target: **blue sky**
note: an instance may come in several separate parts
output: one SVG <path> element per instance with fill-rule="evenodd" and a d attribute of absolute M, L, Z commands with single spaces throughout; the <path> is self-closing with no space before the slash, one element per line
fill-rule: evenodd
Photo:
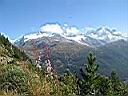
<path fill-rule="evenodd" d="M 70 25 L 74 25 L 78 27 L 78 28 L 91 27 L 96 27 L 100 26 L 105 25 L 116 28 L 120 31 L 125 33 L 128 32 L 128 0 L 0 0 L 0 32 L 3 32 L 8 35 L 11 39 L 15 39 L 15 38 L 20 36 L 20 35 L 28 33 L 32 31 L 38 31 L 41 25 L 47 23 L 51 23 L 58 22 L 62 24 L 66 23 Z"/>

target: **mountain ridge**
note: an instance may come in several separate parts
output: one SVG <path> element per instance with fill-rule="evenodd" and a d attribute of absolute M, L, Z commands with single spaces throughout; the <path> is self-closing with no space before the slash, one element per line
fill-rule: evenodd
<path fill-rule="evenodd" d="M 44 37 L 53 37 L 58 36 L 62 38 L 64 38 L 68 40 L 74 41 L 81 44 L 89 46 L 95 47 L 107 44 L 113 42 L 123 39 L 124 40 L 128 40 L 128 37 L 126 36 L 124 36 L 118 32 L 114 29 L 109 29 L 108 27 L 104 26 L 99 28 L 95 30 L 93 29 L 87 30 L 87 32 L 83 32 L 81 31 L 76 27 L 66 26 L 62 26 L 56 23 L 57 24 L 52 23 L 54 24 L 50 23 L 52 24 L 46 24 L 41 27 L 39 32 L 34 32 L 23 36 L 18 39 L 15 40 L 15 42 L 18 42 L 19 39 L 23 39 L 24 41 L 25 42 L 29 40 L 36 39 Z"/>

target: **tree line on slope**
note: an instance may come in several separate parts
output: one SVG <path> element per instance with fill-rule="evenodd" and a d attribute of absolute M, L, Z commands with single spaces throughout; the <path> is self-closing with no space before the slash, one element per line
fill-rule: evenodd
<path fill-rule="evenodd" d="M 19 49 L 15 46 L 9 42 L 8 38 L 5 38 L 4 35 L 0 34 L 0 56 L 13 58 L 17 60 L 27 60 L 31 61 L 28 56 L 24 53 L 25 52 Z"/>

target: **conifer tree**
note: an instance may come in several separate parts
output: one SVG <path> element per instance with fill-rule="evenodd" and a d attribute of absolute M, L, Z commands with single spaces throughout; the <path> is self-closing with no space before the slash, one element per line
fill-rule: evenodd
<path fill-rule="evenodd" d="M 110 77 L 103 76 L 99 76 L 97 86 L 97 91 L 96 96 L 98 95 L 99 96 L 111 96 L 111 84 L 109 78 Z"/>
<path fill-rule="evenodd" d="M 110 80 L 111 88 L 111 92 L 112 96 L 128 96 L 125 94 L 127 94 L 126 90 L 125 85 L 123 82 L 123 80 L 122 82 L 114 71 L 111 73 Z"/>
<path fill-rule="evenodd" d="M 88 95 L 93 96 L 95 96 L 96 92 L 96 86 L 98 79 L 97 81 L 98 77 L 97 73 L 98 67 L 97 63 L 96 65 L 95 63 L 96 59 L 94 55 L 92 54 L 94 53 L 89 53 L 89 56 L 87 58 L 87 64 L 85 64 L 85 70 L 81 70 L 81 74 L 83 79 L 82 79 L 80 83 L 81 93 L 82 96 Z"/>
<path fill-rule="evenodd" d="M 64 76 L 61 83 L 62 88 L 62 92 L 63 96 L 79 96 L 78 93 L 77 83 L 77 79 L 76 79 L 75 75 L 73 75 L 68 69 L 64 74 Z"/>

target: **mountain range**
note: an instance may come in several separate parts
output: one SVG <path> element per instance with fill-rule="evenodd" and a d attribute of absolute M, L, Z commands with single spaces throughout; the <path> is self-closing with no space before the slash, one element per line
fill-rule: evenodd
<path fill-rule="evenodd" d="M 77 27 L 72 27 L 65 25 L 66 26 L 62 26 L 58 24 L 46 24 L 41 27 L 39 32 L 35 32 L 25 35 L 17 40 L 14 41 L 17 42 L 20 40 L 22 40 L 24 42 L 34 39 L 38 39 L 44 37 L 51 37 L 49 38 L 53 37 L 54 38 L 57 40 L 55 41 L 62 39 L 66 42 L 76 42 L 80 44 L 89 46 L 94 47 L 100 46 L 103 45 L 119 40 L 128 40 L 128 37 L 126 36 L 124 36 L 118 32 L 114 29 L 111 29 L 107 27 L 103 26 L 97 29 L 88 28 L 88 30 L 83 31 L 85 32 L 80 31 Z M 59 38 L 56 38 L 54 37 L 58 37 Z"/>
<path fill-rule="evenodd" d="M 116 71 L 122 79 L 127 80 L 128 80 L 128 75 L 127 77 L 128 71 L 128 36 L 124 36 L 114 29 L 108 28 L 110 27 L 103 26 L 96 29 L 92 28 L 87 29 L 89 30 L 80 31 L 78 28 L 69 26 L 66 25 L 62 26 L 58 24 L 46 24 L 42 26 L 41 27 L 39 32 L 33 32 L 23 36 L 15 40 L 14 44 L 20 48 L 26 51 L 31 58 L 35 58 L 32 56 L 33 52 L 27 50 L 33 47 L 33 41 L 35 42 L 34 44 L 38 49 L 40 53 L 42 66 L 44 66 L 44 57 L 43 50 L 44 52 L 43 46 L 48 43 L 51 53 L 51 55 L 50 55 L 52 63 L 57 72 L 61 74 L 63 72 L 68 68 L 73 71 L 77 72 L 79 75 L 80 69 L 83 68 L 84 63 L 85 65 L 86 60 L 85 60 L 89 52 L 92 51 L 96 54 L 97 59 L 97 63 L 101 66 L 100 67 L 99 73 L 105 75 L 110 75 L 111 71 Z"/>

